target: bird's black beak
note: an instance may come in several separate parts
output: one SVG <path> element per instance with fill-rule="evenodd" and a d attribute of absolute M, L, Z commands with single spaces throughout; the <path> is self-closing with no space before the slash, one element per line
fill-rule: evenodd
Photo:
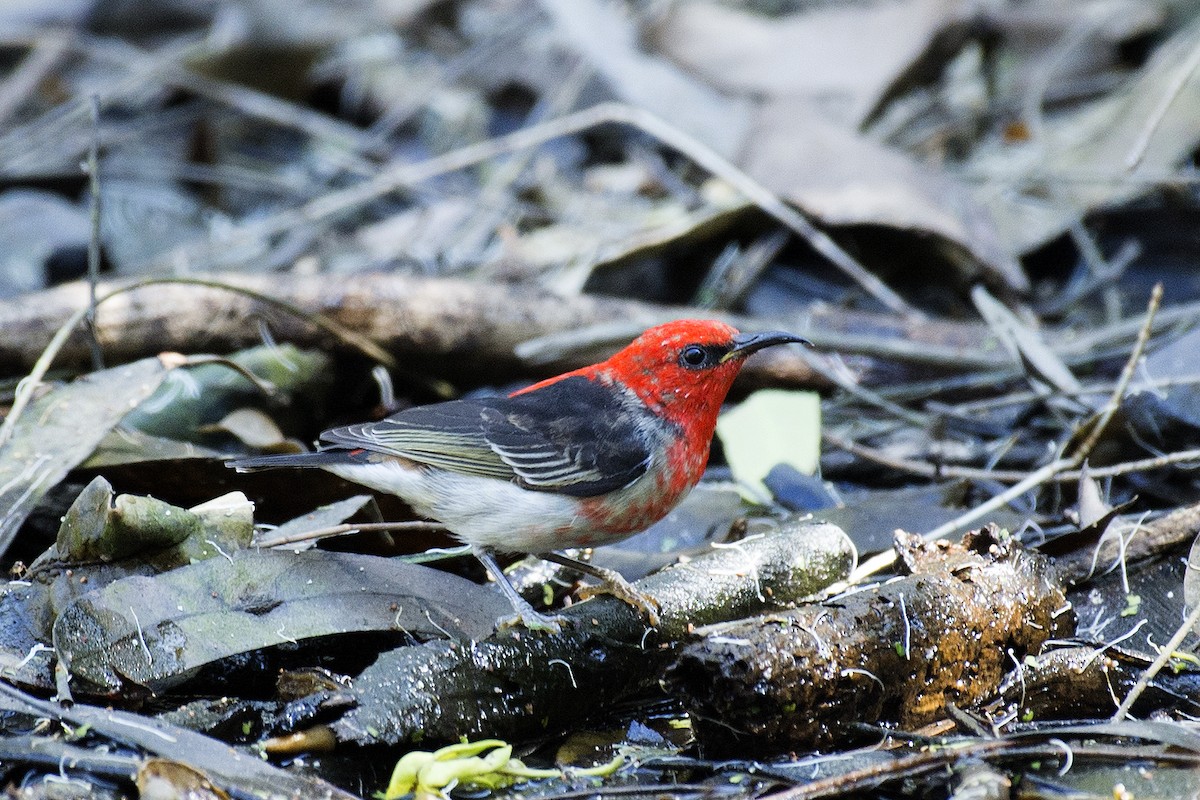
<path fill-rule="evenodd" d="M 797 335 L 781 331 L 770 331 L 756 334 L 740 333 L 732 337 L 732 348 L 721 359 L 722 363 L 735 358 L 744 358 L 759 350 L 776 345 L 791 343 L 799 343 L 812 346 L 810 341 Z"/>

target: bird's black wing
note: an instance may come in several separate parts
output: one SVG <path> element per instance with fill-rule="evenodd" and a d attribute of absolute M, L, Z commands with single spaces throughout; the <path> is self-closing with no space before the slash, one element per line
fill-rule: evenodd
<path fill-rule="evenodd" d="M 374 423 L 360 423 L 330 430 L 320 434 L 323 447 L 355 450 L 359 449 L 396 456 L 425 464 L 466 474 L 508 480 L 515 477 L 513 470 L 491 447 L 484 433 L 484 418 L 493 400 L 470 399 L 452 401 L 411 408 Z"/>
<path fill-rule="evenodd" d="M 551 490 L 582 497 L 598 495 L 624 487 L 645 473 L 651 461 L 651 444 L 646 425 L 652 421 L 650 412 L 626 397 L 623 391 L 577 376 L 560 380 L 530 392 L 511 397 L 487 413 L 485 429 L 491 448 L 513 468 L 527 488 Z"/>
<path fill-rule="evenodd" d="M 644 473 L 650 464 L 650 446 L 642 426 L 649 414 L 611 390 L 583 377 L 571 377 L 514 397 L 473 398 L 412 408 L 375 423 L 353 425 L 324 432 L 321 441 L 338 448 L 371 450 L 470 475 L 510 480 L 532 490 L 554 491 L 580 497 L 595 496 L 626 486 Z"/>

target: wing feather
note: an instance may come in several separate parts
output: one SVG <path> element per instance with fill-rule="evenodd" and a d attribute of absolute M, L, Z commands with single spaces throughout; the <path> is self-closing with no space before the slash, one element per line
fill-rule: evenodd
<path fill-rule="evenodd" d="M 632 399 L 578 376 L 544 386 L 534 391 L 507 397 L 474 398 L 416 407 L 374 423 L 351 425 L 324 432 L 321 438 L 325 449 L 363 449 L 465 474 L 513 481 L 529 489 L 561 492 L 582 497 L 598 495 L 626 486 L 646 472 L 652 456 L 643 423 L 648 412 Z"/>

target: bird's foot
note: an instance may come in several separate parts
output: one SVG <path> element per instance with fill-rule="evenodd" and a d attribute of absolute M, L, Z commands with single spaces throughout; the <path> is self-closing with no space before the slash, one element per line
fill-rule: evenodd
<path fill-rule="evenodd" d="M 646 618 L 651 627 L 657 627 L 661 621 L 658 612 L 662 609 L 659 600 L 637 589 L 615 570 L 590 565 L 589 572 L 603 582 L 598 586 L 584 586 L 579 593 L 582 598 L 586 599 L 599 594 L 610 594 L 639 610 Z"/>
<path fill-rule="evenodd" d="M 537 612 L 516 590 L 508 580 L 491 553 L 486 548 L 474 546 L 473 551 L 476 556 L 495 579 L 498 587 L 509 601 L 516 613 L 510 617 L 505 617 L 498 621 L 497 628 L 523 627 L 531 631 L 545 631 L 553 633 L 560 633 L 563 627 L 571 624 L 570 620 L 560 615 L 548 616 Z"/>
<path fill-rule="evenodd" d="M 523 608 L 517 608 L 514 615 L 500 619 L 497 625 L 498 629 L 522 627 L 530 631 L 543 631 L 556 634 L 561 633 L 563 628 L 571 625 L 572 621 L 563 615 L 549 615 L 541 614 L 525 603 Z"/>

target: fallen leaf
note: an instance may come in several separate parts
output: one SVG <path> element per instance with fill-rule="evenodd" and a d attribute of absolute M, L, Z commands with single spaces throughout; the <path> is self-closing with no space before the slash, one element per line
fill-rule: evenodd
<path fill-rule="evenodd" d="M 719 417 L 717 429 L 726 458 L 737 479 L 758 489 L 765 498 L 770 496 L 763 480 L 773 467 L 783 462 L 806 474 L 814 473 L 818 464 L 821 426 L 819 396 L 810 392 L 775 390 L 757 391 L 736 407 Z"/>
<path fill-rule="evenodd" d="M 11 439 L 0 446 L 0 531 L 0 554 L 5 551 L 25 519 L 49 489 L 61 481 L 69 471 L 85 460 L 109 431 L 130 412 L 155 392 L 170 371 L 158 358 L 148 358 L 126 365 L 85 375 L 71 383 L 55 387 L 32 403 L 15 425 Z"/>
<path fill-rule="evenodd" d="M 509 607 L 500 595 L 455 575 L 379 557 L 322 551 L 294 552 L 246 550 L 203 561 L 156 576 L 131 576 L 84 595 L 65 609 L 54 624 L 54 644 L 61 660 L 76 678 L 110 691 L 121 690 L 127 680 L 159 692 L 183 682 L 202 666 L 228 656 L 310 638 L 359 631 L 405 631 L 424 638 L 450 635 L 472 639 L 485 637 Z"/>

